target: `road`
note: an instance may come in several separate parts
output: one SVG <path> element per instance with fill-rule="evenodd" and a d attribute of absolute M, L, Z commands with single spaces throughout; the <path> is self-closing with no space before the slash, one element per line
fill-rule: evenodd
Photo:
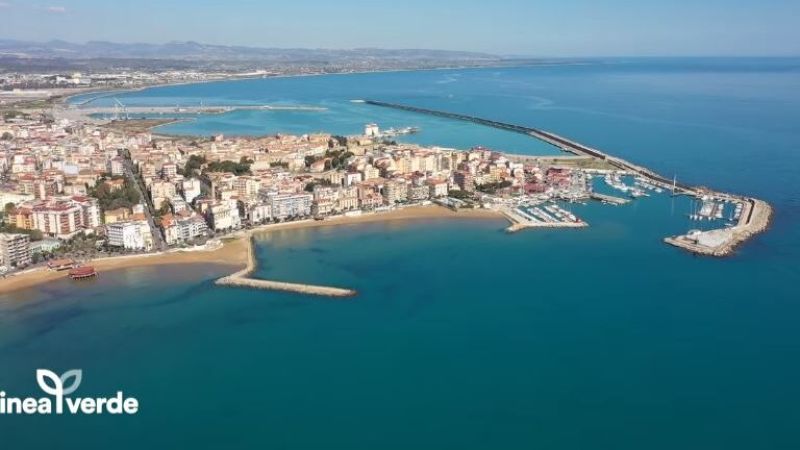
<path fill-rule="evenodd" d="M 121 152 L 124 162 L 125 175 L 133 180 L 145 207 L 144 212 L 151 231 L 155 250 L 163 251 L 168 248 L 160 227 L 155 225 L 154 216 L 155 214 L 152 202 L 143 181 L 134 170 L 133 163 L 131 159 L 130 154 L 126 149 Z"/>

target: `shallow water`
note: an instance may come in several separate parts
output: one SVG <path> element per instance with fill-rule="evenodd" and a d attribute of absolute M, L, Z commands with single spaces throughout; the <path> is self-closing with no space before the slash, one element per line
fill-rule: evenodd
<path fill-rule="evenodd" d="M 272 79 L 158 88 L 123 96 L 126 104 L 186 104 L 190 101 L 327 105 L 330 114 L 234 113 L 177 125 L 174 131 L 234 134 L 322 129 L 353 134 L 368 120 L 387 126 L 420 125 L 424 131 L 413 138 L 456 147 L 484 145 L 520 153 L 534 152 L 539 144 L 524 137 L 465 124 L 451 123 L 350 103 L 349 99 L 369 97 L 473 114 L 552 130 L 687 181 L 762 197 L 777 208 L 773 227 L 724 260 L 696 257 L 663 244 L 662 237 L 689 229 L 687 199 L 653 196 L 617 207 L 594 204 L 570 206 L 591 227 L 577 230 L 532 230 L 506 235 L 503 220 L 421 220 L 273 232 L 258 239 L 259 277 L 325 283 L 359 290 L 357 298 L 335 300 L 213 286 L 219 268 L 130 269 L 72 289 L 66 282 L 0 298 L 0 387 L 17 396 L 36 394 L 35 368 L 84 369 L 81 395 L 106 395 L 120 389 L 140 399 L 141 413 L 131 417 L 0 417 L 4 443 L 17 448 L 191 447 L 196 448 L 555 448 L 560 449 L 799 448 L 800 391 L 800 311 L 795 288 L 800 250 L 798 163 L 800 79 L 798 59 L 611 60 L 589 66 L 473 70 Z M 460 126 L 470 131 L 452 136 Z"/>

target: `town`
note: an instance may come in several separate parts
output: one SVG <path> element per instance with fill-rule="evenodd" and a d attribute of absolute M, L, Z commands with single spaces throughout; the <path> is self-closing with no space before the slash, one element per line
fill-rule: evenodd
<path fill-rule="evenodd" d="M 1 175 L 0 200 L 3 206 L 3 233 L 0 242 L 3 270 L 10 271 L 50 261 L 73 264 L 101 256 L 139 252 L 156 252 L 174 248 L 214 244 L 218 238 L 232 232 L 269 223 L 386 211 L 401 206 L 435 202 L 453 209 L 491 206 L 508 211 L 512 221 L 568 226 L 585 223 L 554 205 L 533 211 L 530 217 L 507 204 L 510 194 L 529 194 L 543 201 L 552 198 L 577 199 L 590 196 L 585 170 L 576 169 L 584 159 L 573 157 L 569 165 L 558 164 L 559 158 L 516 157 L 480 147 L 467 151 L 389 142 L 376 124 L 367 124 L 362 135 L 338 136 L 327 134 L 281 135 L 253 138 L 215 136 L 208 138 L 158 137 L 148 130 L 131 132 L 128 120 L 101 125 L 53 118 L 45 114 L 6 114 L 0 126 Z"/>
<path fill-rule="evenodd" d="M 771 209 L 762 201 L 679 184 L 641 167 L 549 132 L 460 115 L 371 101 L 374 105 L 412 110 L 524 133 L 546 141 L 572 155 L 544 156 L 515 155 L 480 147 L 463 150 L 396 142 L 396 136 L 420 131 L 415 126 L 382 131 L 376 123 L 365 124 L 362 134 L 345 136 L 320 133 L 297 136 L 280 134 L 260 137 L 190 137 L 153 134 L 152 127 L 170 121 L 124 118 L 103 122 L 80 114 L 69 116 L 56 114 L 59 109 L 37 113 L 6 109 L 0 123 L 0 202 L 3 206 L 0 240 L 0 270 L 5 276 L 36 265 L 56 270 L 70 269 L 70 276 L 79 279 L 97 275 L 86 262 L 106 256 L 220 248 L 224 236 L 277 223 L 355 217 L 433 203 L 454 210 L 489 210 L 511 222 L 509 233 L 527 228 L 577 228 L 589 226 L 563 203 L 594 200 L 614 206 L 667 190 L 696 198 L 690 220 L 718 220 L 729 210 L 730 220 L 724 227 L 665 238 L 665 242 L 697 253 L 724 257 L 734 246 L 767 227 Z M 621 197 L 593 191 L 592 177 L 600 177 Z"/>

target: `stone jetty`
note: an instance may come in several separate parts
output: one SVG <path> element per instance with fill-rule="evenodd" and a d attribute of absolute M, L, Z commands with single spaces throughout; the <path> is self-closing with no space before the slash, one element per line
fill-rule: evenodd
<path fill-rule="evenodd" d="M 311 295 L 334 297 L 350 297 L 358 294 L 355 290 L 333 287 L 275 281 L 258 279 L 250 277 L 256 268 L 256 262 L 253 249 L 254 245 L 251 237 L 248 247 L 248 259 L 247 266 L 243 269 L 233 274 L 217 279 L 215 284 L 223 286 L 231 286 L 252 288 L 256 289 L 273 290 L 292 292 Z"/>

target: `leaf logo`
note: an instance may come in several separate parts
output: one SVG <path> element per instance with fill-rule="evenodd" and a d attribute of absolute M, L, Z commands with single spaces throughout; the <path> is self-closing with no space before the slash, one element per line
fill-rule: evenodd
<path fill-rule="evenodd" d="M 56 396 L 61 396 L 68 395 L 76 391 L 82 380 L 82 370 L 78 369 L 69 370 L 60 376 L 49 370 L 43 369 L 38 369 L 36 374 L 38 383 L 40 387 L 45 393 Z M 66 382 L 71 379 L 75 380 L 66 388 Z"/>

